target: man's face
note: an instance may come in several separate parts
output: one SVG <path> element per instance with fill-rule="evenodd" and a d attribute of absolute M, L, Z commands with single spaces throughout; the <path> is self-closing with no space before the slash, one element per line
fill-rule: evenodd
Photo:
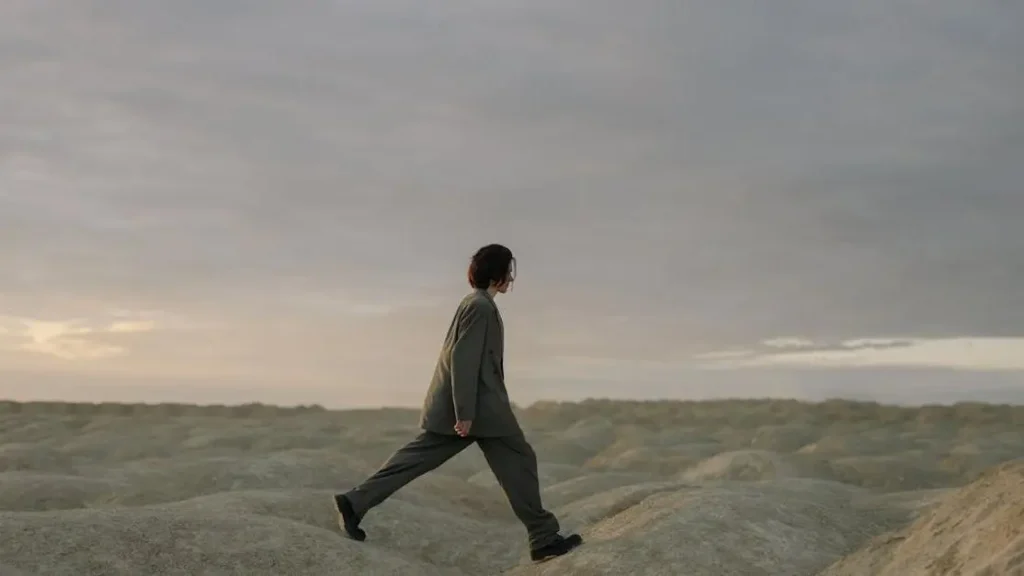
<path fill-rule="evenodd" d="M 513 260 L 510 265 L 509 271 L 504 282 L 500 283 L 496 285 L 496 290 L 498 293 L 505 294 L 511 287 L 515 280 L 516 272 L 515 261 Z"/>

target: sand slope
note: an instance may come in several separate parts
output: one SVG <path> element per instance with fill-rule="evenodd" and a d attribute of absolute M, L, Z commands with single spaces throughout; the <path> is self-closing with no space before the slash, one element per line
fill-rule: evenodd
<path fill-rule="evenodd" d="M 0 403 L 0 575 L 276 574 L 429 575 L 761 575 L 946 574 L 1010 574 L 1024 565 L 1022 542 L 1024 464 L 1012 461 L 1024 453 L 1024 407 L 974 405 L 909 409 L 867 403 L 736 400 L 725 402 L 623 402 L 539 403 L 519 415 L 539 455 L 545 501 L 567 529 L 581 531 L 588 543 L 571 555 L 537 566 L 527 562 L 523 531 L 475 447 L 403 489 L 367 517 L 368 542 L 354 543 L 339 536 L 329 496 L 359 481 L 417 431 L 415 411 L 332 411 L 258 406 L 224 407 Z"/>
<path fill-rule="evenodd" d="M 823 576 L 847 576 L 867 574 L 882 576 L 944 575 L 951 574 L 979 576 L 1001 574 L 1024 575 L 1024 459 L 1005 464 L 989 471 L 973 483 L 942 498 L 937 505 L 910 526 L 875 538 L 868 545 L 824 571 Z"/>

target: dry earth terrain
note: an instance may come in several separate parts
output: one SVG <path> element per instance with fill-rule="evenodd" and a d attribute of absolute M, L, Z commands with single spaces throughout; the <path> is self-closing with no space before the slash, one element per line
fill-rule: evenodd
<path fill-rule="evenodd" d="M 519 412 L 539 456 L 546 505 L 557 513 L 565 529 L 581 531 L 587 544 L 565 557 L 540 565 L 528 564 L 523 533 L 475 446 L 407 487 L 365 518 L 369 539 L 361 544 L 340 537 L 329 496 L 356 483 L 416 433 L 417 413 L 407 410 L 328 411 L 315 407 L 140 405 L 0 402 L 0 575 L 403 575 L 827 575 L 831 576 L 945 574 L 991 576 L 1024 572 L 1024 407 L 970 404 L 908 408 L 844 401 L 737 400 L 713 402 L 626 402 L 538 403 Z"/>

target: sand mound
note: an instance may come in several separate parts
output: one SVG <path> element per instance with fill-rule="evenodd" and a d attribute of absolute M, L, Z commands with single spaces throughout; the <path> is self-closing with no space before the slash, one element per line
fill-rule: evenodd
<path fill-rule="evenodd" d="M 523 567 L 510 573 L 525 575 L 609 575 L 628 574 L 645 575 L 812 574 L 830 564 L 836 556 L 854 548 L 870 536 L 902 519 L 902 515 L 888 515 L 879 510 L 854 508 L 849 505 L 858 489 L 834 483 L 811 480 L 790 480 L 784 483 L 739 484 L 700 488 L 666 484 L 619 490 L 596 496 L 587 509 L 602 511 L 587 518 L 586 547 L 571 555 L 537 566 Z"/>
<path fill-rule="evenodd" d="M 416 434 L 416 410 L 332 411 L 251 406 L 229 407 L 0 403 L 0 574 L 135 576 L 139 574 L 470 575 L 733 574 L 811 576 L 833 565 L 836 574 L 899 574 L 909 566 L 964 566 L 967 573 L 987 557 L 993 575 L 1010 571 L 1021 562 L 1020 535 L 1007 522 L 1024 514 L 1012 487 L 1022 484 L 1019 468 L 1002 468 L 963 490 L 981 471 L 1024 453 L 1024 409 L 969 407 L 901 408 L 837 401 L 818 404 L 748 400 L 712 402 L 617 402 L 545 403 L 520 411 L 523 426 L 539 457 L 543 499 L 567 531 L 581 531 L 588 544 L 568 556 L 539 566 L 527 563 L 525 533 L 475 446 L 395 494 L 364 520 L 369 540 L 359 544 L 340 537 L 329 495 L 355 485 Z M 913 523 L 898 543 L 870 539 Z M 931 557 L 930 539 L 949 554 L 950 558 Z"/>
<path fill-rule="evenodd" d="M 109 501 L 111 505 L 139 505 L 174 501 L 222 491 L 279 488 L 302 488 L 325 489 L 358 481 L 370 469 L 362 463 L 332 452 L 300 449 L 261 455 L 227 456 L 191 459 L 183 458 L 135 460 L 120 468 L 112 468 L 106 476 L 120 479 L 131 487 L 118 493 Z"/>
<path fill-rule="evenodd" d="M 975 482 L 944 497 L 909 527 L 877 537 L 862 549 L 836 563 L 823 572 L 823 576 L 837 576 L 870 574 L 879 576 L 948 575 L 1024 575 L 1024 460 L 1004 464 L 988 472 Z"/>
<path fill-rule="evenodd" d="M 838 458 L 832 461 L 832 468 L 835 478 L 846 483 L 879 490 L 896 491 L 931 489 L 949 485 L 959 479 L 955 476 L 942 468 L 939 456 L 926 457 L 918 453 L 897 453 L 892 455 L 876 456 L 857 456 L 845 458 Z"/>
<path fill-rule="evenodd" d="M 781 426 L 764 426 L 756 429 L 750 443 L 750 449 L 784 453 L 794 452 L 814 441 L 816 437 L 813 426 L 785 425 Z"/>
<path fill-rule="evenodd" d="M 726 480 L 753 481 L 771 480 L 792 477 L 806 477 L 823 476 L 827 474 L 827 467 L 823 464 L 793 456 L 758 450 L 740 450 L 721 453 L 703 461 L 682 473 L 679 478 L 691 482 L 706 482 Z"/>
<path fill-rule="evenodd" d="M 549 507 L 560 507 L 599 493 L 626 486 L 645 484 L 654 481 L 655 477 L 649 474 L 635 473 L 601 472 L 603 473 L 588 473 L 559 483 L 543 485 L 542 491 L 545 504 Z"/>
<path fill-rule="evenodd" d="M 378 546 L 384 551 L 437 566 L 455 565 L 472 573 L 492 571 L 504 564 L 515 563 L 523 551 L 507 545 L 522 539 L 522 529 L 509 512 L 506 522 L 495 522 L 493 518 L 484 517 L 470 518 L 461 507 L 451 505 L 436 496 L 429 506 L 411 503 L 409 499 L 396 497 L 382 505 L 366 520 L 364 526 L 371 536 L 370 546 Z M 182 517 L 209 515 L 255 515 L 277 518 L 319 528 L 337 535 L 336 518 L 330 504 L 331 491 L 274 490 L 216 494 L 160 507 Z M 450 545 L 453 540 L 463 542 L 478 542 L 479 546 L 471 548 Z M 408 492 L 421 492 L 421 487 L 409 487 Z M 280 549 L 280 554 L 292 554 L 287 549 Z"/>
<path fill-rule="evenodd" d="M 538 476 L 542 486 L 548 486 L 557 484 L 577 476 L 581 473 L 577 467 L 565 464 L 557 464 L 549 462 L 541 461 L 538 464 Z M 468 481 L 478 486 L 494 490 L 500 488 L 496 478 L 490 469 L 485 469 L 471 476 Z"/>
<path fill-rule="evenodd" d="M 534 450 L 537 455 L 538 461 L 543 462 L 573 465 L 581 465 L 598 452 L 587 445 L 591 444 L 565 438 L 540 436 L 533 441 Z"/>
<path fill-rule="evenodd" d="M 66 511 L 57 516 L 49 513 L 0 514 L 0 521 L 6 534 L 18 534 L 17 538 L 0 538 L 0 557 L 17 569 L 37 574 L 79 576 L 121 574 L 155 574 L 178 575 L 205 574 L 338 574 L 452 574 L 436 566 L 382 549 L 341 540 L 331 531 L 277 518 L 218 511 L 191 510 L 186 514 L 167 508 L 118 510 Z"/>
<path fill-rule="evenodd" d="M 600 417 L 594 417 L 581 420 L 568 427 L 560 436 L 563 441 L 573 442 L 592 453 L 596 453 L 615 441 L 616 433 L 614 424 L 606 418 Z"/>
<path fill-rule="evenodd" d="M 585 467 L 593 470 L 641 472 L 668 475 L 678 473 L 711 456 L 720 452 L 723 448 L 717 443 L 695 443 L 681 442 L 677 444 L 664 444 L 652 441 L 656 439 L 630 438 L 615 442 L 600 453 L 583 463 Z"/>
<path fill-rule="evenodd" d="M 74 468 L 71 458 L 55 449 L 28 443 L 9 443 L 0 445 L 0 472 L 21 471 L 31 471 L 55 473 L 62 473 L 73 472 Z"/>
<path fill-rule="evenodd" d="M 562 523 L 575 528 L 586 527 L 614 516 L 642 502 L 651 495 L 663 492 L 681 492 L 691 487 L 679 482 L 664 481 L 658 482 L 648 482 L 625 485 L 589 494 L 557 508 L 558 515 Z"/>
<path fill-rule="evenodd" d="M 126 488 L 111 481 L 77 476 L 46 474 L 27 472 L 9 472 L 0 474 L 0 511 L 37 511 L 85 508 L 107 500 L 120 489 Z"/>

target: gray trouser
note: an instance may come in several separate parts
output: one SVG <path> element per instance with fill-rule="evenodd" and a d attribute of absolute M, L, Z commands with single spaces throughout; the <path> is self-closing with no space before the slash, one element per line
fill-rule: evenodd
<path fill-rule="evenodd" d="M 478 444 L 515 514 L 526 528 L 531 550 L 550 544 L 558 538 L 559 524 L 554 515 L 543 508 L 540 493 L 536 455 L 523 435 L 487 438 L 464 438 L 425 431 L 408 444 L 396 451 L 379 470 L 360 485 L 346 494 L 360 519 L 369 510 L 382 502 L 396 491 L 423 474 L 436 468 L 474 443 Z"/>

